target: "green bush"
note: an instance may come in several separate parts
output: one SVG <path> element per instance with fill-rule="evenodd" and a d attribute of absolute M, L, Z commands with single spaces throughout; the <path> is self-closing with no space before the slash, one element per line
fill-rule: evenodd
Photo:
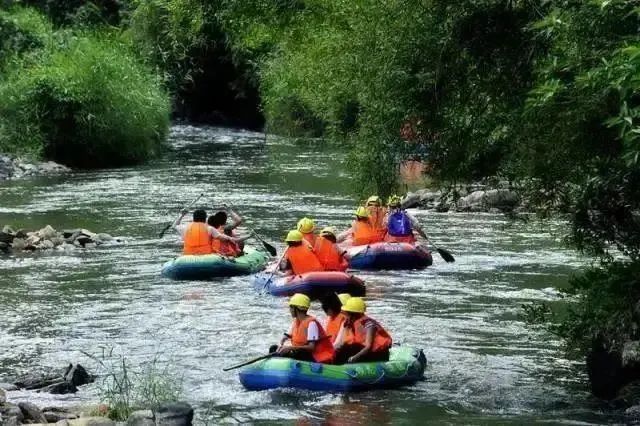
<path fill-rule="evenodd" d="M 0 70 L 17 57 L 34 50 L 42 48 L 48 43 L 52 43 L 53 31 L 51 23 L 44 17 L 33 9 L 19 8 L 8 10 L 4 10 L 0 9 Z"/>
<path fill-rule="evenodd" d="M 0 82 L 0 119 L 4 130 L 0 137 L 0 151 L 44 157 L 72 166 L 86 168 L 123 165 L 142 161 L 158 152 L 165 138 L 169 123 L 169 99 L 156 76 L 136 59 L 127 46 L 105 34 L 71 34 L 64 45 L 45 46 L 36 63 L 25 62 L 11 67 L 4 81 Z"/>

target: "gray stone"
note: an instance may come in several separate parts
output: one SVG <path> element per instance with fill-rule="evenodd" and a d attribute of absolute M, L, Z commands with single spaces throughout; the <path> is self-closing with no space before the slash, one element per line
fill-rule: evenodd
<path fill-rule="evenodd" d="M 8 252 L 10 248 L 9 244 L 8 244 L 4 242 L 0 242 L 0 252 L 3 252 L 8 253 Z"/>
<path fill-rule="evenodd" d="M 48 385 L 38 390 L 38 392 L 41 392 L 53 394 L 63 394 L 76 393 L 78 389 L 74 384 L 66 381 L 59 381 L 59 382 Z"/>
<path fill-rule="evenodd" d="M 3 417 L 8 419 L 12 418 L 16 418 L 18 423 L 23 421 L 24 416 L 20 408 L 16 405 L 9 403 L 4 404 L 0 405 L 0 412 L 3 416 Z"/>
<path fill-rule="evenodd" d="M 12 243 L 12 248 L 15 250 L 23 250 L 26 246 L 25 240 L 21 238 L 15 238 Z"/>
<path fill-rule="evenodd" d="M 115 426 L 116 424 L 115 422 L 105 417 L 83 417 L 67 421 L 70 426 Z"/>
<path fill-rule="evenodd" d="M 0 389 L 4 390 L 5 391 L 15 391 L 19 389 L 18 387 L 13 384 L 9 383 L 0 382 Z"/>
<path fill-rule="evenodd" d="M 23 415 L 25 420 L 31 420 L 35 422 L 42 423 L 47 423 L 47 421 L 43 414 L 38 407 L 31 403 L 27 402 L 20 402 L 18 405 Z"/>
<path fill-rule="evenodd" d="M 194 412 L 193 408 L 188 404 L 184 402 L 174 402 L 172 403 L 168 403 L 162 404 L 153 411 L 156 426 L 188 426 L 192 425 Z"/>
<path fill-rule="evenodd" d="M 55 423 L 59 422 L 59 421 L 76 419 L 77 417 L 76 415 L 64 412 L 56 411 L 44 411 L 43 414 L 46 419 L 48 423 Z"/>
<path fill-rule="evenodd" d="M 55 237 L 58 235 L 55 229 L 49 225 L 46 225 L 46 226 L 38 231 L 37 230 L 37 234 L 40 238 L 45 239 L 50 239 Z"/>
<path fill-rule="evenodd" d="M 104 233 L 98 233 L 96 237 L 97 240 L 103 242 L 109 242 L 113 240 L 113 238 L 111 235 Z"/>
<path fill-rule="evenodd" d="M 140 411 L 135 411 L 131 414 L 127 420 L 126 424 L 129 426 L 155 426 L 155 421 L 153 413 L 151 410 L 138 410 Z"/>
<path fill-rule="evenodd" d="M 15 235 L 16 233 L 9 225 L 5 225 L 2 230 L 3 234 L 4 233 Z"/>
<path fill-rule="evenodd" d="M 625 367 L 631 366 L 640 363 L 640 341 L 629 341 L 624 344 L 622 352 L 622 365 Z"/>
<path fill-rule="evenodd" d="M 7 399 L 6 398 L 6 392 L 2 389 L 0 389 L 0 404 L 2 404 L 6 403 Z"/>
<path fill-rule="evenodd" d="M 14 417 L 9 417 L 4 421 L 3 426 L 17 426 L 22 423 L 21 422 L 17 417 L 13 416 Z"/>
<path fill-rule="evenodd" d="M 53 249 L 55 246 L 53 242 L 49 240 L 44 240 L 39 244 L 38 248 L 45 250 L 49 249 Z"/>
<path fill-rule="evenodd" d="M 513 191 L 506 189 L 493 189 L 486 192 L 483 201 L 484 205 L 488 208 L 497 208 L 504 211 L 507 210 L 512 210 L 518 205 L 520 198 L 518 194 Z"/>

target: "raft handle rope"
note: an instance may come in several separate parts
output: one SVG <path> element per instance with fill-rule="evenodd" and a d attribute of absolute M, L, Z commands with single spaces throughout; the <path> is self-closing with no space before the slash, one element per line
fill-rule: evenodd
<path fill-rule="evenodd" d="M 355 370 L 350 371 L 346 370 L 346 374 L 350 376 L 351 378 L 368 385 L 374 385 L 380 382 L 383 378 L 388 377 L 391 379 L 401 379 L 405 378 L 409 376 L 409 370 L 412 368 L 413 364 L 408 364 L 405 370 L 402 374 L 395 376 L 389 374 L 387 370 L 383 366 L 379 377 L 372 381 L 368 381 L 358 378 Z"/>

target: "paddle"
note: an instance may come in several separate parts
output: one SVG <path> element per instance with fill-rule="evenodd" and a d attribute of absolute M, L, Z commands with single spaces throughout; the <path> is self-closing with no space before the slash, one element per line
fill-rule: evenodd
<path fill-rule="evenodd" d="M 204 193 L 202 193 L 188 205 L 182 208 L 181 212 L 177 218 L 172 222 L 167 225 L 166 226 L 159 234 L 159 238 L 162 238 L 163 236 L 169 228 L 177 222 L 183 215 L 182 210 L 187 209 L 194 205 L 198 200 L 204 196 Z"/>
<path fill-rule="evenodd" d="M 262 290 L 264 291 L 268 285 L 268 284 L 275 274 L 276 272 L 280 267 L 280 265 L 288 251 L 288 246 L 284 251 L 280 258 L 278 260 L 274 267 L 273 272 L 272 270 L 271 274 L 266 280 L 263 286 Z"/>
<path fill-rule="evenodd" d="M 261 356 L 245 362 L 229 367 L 223 368 L 223 371 L 229 371 L 235 369 L 252 364 L 261 360 L 266 359 L 272 357 L 276 355 L 276 352 Z"/>
<path fill-rule="evenodd" d="M 272 245 L 263 240 L 253 229 L 248 226 L 244 225 L 256 239 L 262 243 L 264 247 L 270 255 L 275 257 L 277 255 L 277 251 L 275 247 Z M 233 204 L 229 204 L 229 207 L 234 208 Z"/>
<path fill-rule="evenodd" d="M 442 248 L 437 247 L 436 245 L 431 242 L 428 238 L 426 238 L 427 242 L 435 248 L 438 252 L 445 262 L 450 263 L 455 262 L 455 258 L 454 257 L 450 252 Z"/>

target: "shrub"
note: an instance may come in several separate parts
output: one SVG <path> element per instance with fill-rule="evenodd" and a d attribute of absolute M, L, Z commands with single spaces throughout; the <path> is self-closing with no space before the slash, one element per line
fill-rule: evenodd
<path fill-rule="evenodd" d="M 125 45 L 106 34 L 83 34 L 68 34 L 65 45 L 46 45 L 37 63 L 25 63 L 12 67 L 5 80 L 0 83 L 0 115 L 4 130 L 0 137 L 0 151 L 44 157 L 72 166 L 86 168 L 124 165 L 142 161 L 158 152 L 165 138 L 169 123 L 169 100 L 158 79 L 149 69 L 140 63 Z"/>

